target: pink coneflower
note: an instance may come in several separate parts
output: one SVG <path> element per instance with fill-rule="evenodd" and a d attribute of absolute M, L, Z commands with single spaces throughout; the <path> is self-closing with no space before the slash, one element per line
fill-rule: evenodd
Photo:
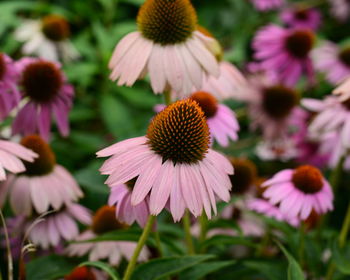
<path fill-rule="evenodd" d="M 133 206 L 131 203 L 131 193 L 136 181 L 136 178 L 124 184 L 121 184 L 111 187 L 111 192 L 107 203 L 111 206 L 116 205 L 116 218 L 120 221 L 129 225 L 133 224 L 136 220 L 141 227 L 144 227 L 150 214 L 149 211 L 148 201 L 146 199 L 137 205 Z"/>
<path fill-rule="evenodd" d="M 262 195 L 269 200 L 269 202 L 275 205 L 279 204 L 279 207 L 282 213 L 290 218 L 295 217 L 305 220 L 310 214 L 312 210 L 319 214 L 323 214 L 333 209 L 333 195 L 331 187 L 317 168 L 309 165 L 303 165 L 293 170 L 291 169 L 287 169 L 279 172 L 262 184 L 268 189 Z"/>
<path fill-rule="evenodd" d="M 17 106 L 21 98 L 17 85 L 19 77 L 19 71 L 10 57 L 3 53 L 0 53 L 0 121 L 7 117 L 14 107 L 15 108 Z"/>
<path fill-rule="evenodd" d="M 138 176 L 132 193 L 131 200 L 131 205 L 137 205 L 146 199 L 148 193 L 150 198 L 149 204 L 151 215 L 158 215 L 169 200 L 170 210 L 175 221 L 179 221 L 187 207 L 195 217 L 201 215 L 203 208 L 210 219 L 212 208 L 216 214 L 216 206 L 215 195 L 225 201 L 229 201 L 231 185 L 228 175 L 233 173 L 233 167 L 225 157 L 209 148 L 210 136 L 204 113 L 195 101 L 187 99 L 173 103 L 154 117 L 148 128 L 146 136 L 129 139 L 113 145 L 97 153 L 99 157 L 111 156 L 100 169 L 101 173 L 110 175 L 106 183 L 111 186 L 124 183 Z"/>
<path fill-rule="evenodd" d="M 320 138 L 324 135 L 331 132 L 337 132 L 341 138 L 342 144 L 345 148 L 349 148 L 350 146 L 350 103 L 348 99 L 342 102 L 337 97 L 333 96 L 328 96 L 323 100 L 321 100 L 306 98 L 302 100 L 302 105 L 312 112 L 318 113 L 310 124 L 309 129 L 310 136 L 316 139 Z"/>
<path fill-rule="evenodd" d="M 291 8 L 285 9 L 282 11 L 281 16 L 282 21 L 290 27 L 295 28 L 303 28 L 315 30 L 318 29 L 319 26 L 321 22 L 321 15 L 319 11 L 317 9 L 313 8 L 309 8 L 301 6 L 300 7 L 296 6 Z"/>
<path fill-rule="evenodd" d="M 295 144 L 293 140 L 286 137 L 284 137 L 277 139 L 269 139 L 261 141 L 257 146 L 256 149 L 257 156 L 263 160 L 269 161 L 273 160 L 288 161 L 297 157 L 298 155 L 298 151 Z"/>
<path fill-rule="evenodd" d="M 335 44 L 329 41 L 324 43 L 321 47 L 317 48 L 313 51 L 313 58 L 316 71 L 317 70 L 325 73 L 328 81 L 334 85 L 336 85 L 350 75 L 350 47 L 340 48 Z"/>
<path fill-rule="evenodd" d="M 261 11 L 265 11 L 277 9 L 281 7 L 284 3 L 284 0 L 251 0 L 251 1 L 254 5 L 257 10 Z"/>
<path fill-rule="evenodd" d="M 280 209 L 276 206 L 272 204 L 268 201 L 267 200 L 258 198 L 254 198 L 247 201 L 247 208 L 258 213 L 263 214 L 267 216 L 275 219 L 279 221 L 284 221 L 291 225 L 295 227 L 299 226 L 300 220 L 296 217 L 290 217 L 282 213 Z"/>
<path fill-rule="evenodd" d="M 23 95 L 28 101 L 24 107 L 19 112 L 13 123 L 13 134 L 19 133 L 25 135 L 39 133 L 46 141 L 49 137 L 51 124 L 51 115 L 55 116 L 58 128 L 60 132 L 63 136 L 67 136 L 69 132 L 68 114 L 71 108 L 74 91 L 72 86 L 66 82 L 66 78 L 60 68 L 59 64 L 40 59 L 32 58 L 24 58 L 18 61 L 18 66 L 21 71 L 21 83 Z"/>
<path fill-rule="evenodd" d="M 89 253 L 89 261 L 96 261 L 102 259 L 107 259 L 111 265 L 118 265 L 124 256 L 129 261 L 136 247 L 136 242 L 126 241 L 113 241 L 91 242 L 85 242 L 81 243 L 81 241 L 87 241 L 95 238 L 99 235 L 112 231 L 121 229 L 125 229 L 126 225 L 119 222 L 115 217 L 115 207 L 103 206 L 96 212 L 91 225 L 91 229 L 84 232 L 75 239 L 80 242 L 78 243 L 72 244 L 67 247 L 67 254 L 70 256 L 83 256 Z M 149 256 L 149 251 L 145 248 L 143 248 L 138 259 L 140 261 L 146 261 Z"/>
<path fill-rule="evenodd" d="M 268 72 L 272 72 L 277 76 L 278 80 L 288 86 L 294 86 L 302 75 L 305 72 L 310 82 L 314 82 L 314 74 L 312 64 L 310 57 L 310 52 L 313 47 L 315 39 L 314 33 L 308 29 L 291 29 L 283 28 L 279 26 L 271 24 L 260 29 L 257 33 L 253 41 L 253 48 L 255 51 L 254 58 L 260 61 L 261 70 L 262 69 Z"/>
<path fill-rule="evenodd" d="M 28 216 L 32 214 L 33 209 L 40 214 L 46 212 L 50 209 L 59 210 L 64 204 L 66 205 L 78 200 L 83 194 L 75 180 L 69 172 L 65 168 L 60 165 L 56 164 L 55 156 L 49 145 L 38 136 L 34 135 L 26 137 L 21 141 L 22 145 L 32 150 L 40 156 L 32 162 L 23 162 L 26 168 L 25 172 L 18 175 L 12 175 L 0 186 L 2 190 L 2 194 L 8 193 L 11 206 L 15 214 L 20 215 L 20 214 Z"/>
<path fill-rule="evenodd" d="M 345 22 L 349 17 L 350 13 L 350 4 L 348 0 L 329 0 L 329 2 L 331 6 L 331 12 L 335 18 L 336 17 L 339 21 Z"/>
<path fill-rule="evenodd" d="M 118 85 L 133 85 L 135 81 L 149 73 L 152 88 L 155 93 L 163 93 L 164 91 L 172 89 L 176 92 L 183 94 L 190 92 L 193 86 L 199 90 L 202 84 L 202 80 L 205 75 L 210 74 L 217 77 L 219 74 L 219 68 L 216 60 L 211 50 L 213 39 L 204 35 L 199 31 L 197 31 L 197 17 L 194 9 L 189 0 L 177 0 L 173 1 L 159 0 L 147 0 L 141 7 L 137 18 L 137 22 L 139 31 L 133 32 L 125 36 L 118 44 L 115 49 L 109 64 L 109 67 L 112 71 L 110 78 L 114 81 L 118 80 Z"/>

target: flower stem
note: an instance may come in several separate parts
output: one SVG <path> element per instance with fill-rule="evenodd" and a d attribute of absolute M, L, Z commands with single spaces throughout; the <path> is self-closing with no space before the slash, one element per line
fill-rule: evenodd
<path fill-rule="evenodd" d="M 350 203 L 349 203 L 346 215 L 344 220 L 343 223 L 341 231 L 339 235 L 338 242 L 339 248 L 343 248 L 345 245 L 348 233 L 349 233 L 350 225 Z M 336 267 L 334 262 L 332 262 L 329 267 L 328 270 L 326 278 L 326 280 L 330 280 L 333 279 L 333 276 L 336 270 Z"/>
<path fill-rule="evenodd" d="M 158 251 L 159 257 L 162 257 L 163 256 L 163 252 L 161 242 L 160 235 L 158 231 L 158 230 L 154 232 L 154 236 L 155 238 L 156 244 Z"/>
<path fill-rule="evenodd" d="M 339 182 L 342 174 L 344 161 L 345 161 L 345 156 L 342 156 L 339 160 L 336 167 L 333 170 L 330 176 L 329 182 L 333 189 L 334 194 L 335 194 L 338 188 Z"/>
<path fill-rule="evenodd" d="M 306 224 L 305 226 L 304 222 L 301 222 L 299 229 L 299 252 L 298 250 L 299 258 L 299 262 L 302 268 L 304 265 L 304 260 L 305 242 L 305 236 Z"/>
<path fill-rule="evenodd" d="M 0 208 L 0 216 L 1 222 L 3 225 L 4 232 L 6 245 L 7 249 L 8 267 L 8 280 L 13 280 L 13 263 L 11 250 L 9 237 L 7 228 L 4 216 L 2 211 Z"/>
<path fill-rule="evenodd" d="M 168 90 L 164 92 L 164 99 L 165 103 L 167 106 L 171 104 L 171 91 Z"/>
<path fill-rule="evenodd" d="M 195 253 L 192 237 L 190 230 L 190 214 L 186 209 L 186 211 L 183 218 L 183 225 L 185 233 L 185 239 L 188 250 L 189 255 L 194 255 Z"/>
<path fill-rule="evenodd" d="M 132 274 L 134 269 L 137 262 L 138 257 L 142 249 L 146 242 L 153 225 L 156 218 L 155 216 L 151 215 L 150 215 L 146 224 L 144 228 L 141 236 L 138 242 L 132 257 L 129 262 L 127 267 L 126 270 L 123 280 L 129 280 Z"/>
<path fill-rule="evenodd" d="M 203 245 L 203 243 L 206 239 L 207 233 L 208 223 L 208 219 L 205 213 L 206 212 L 203 212 L 199 219 L 200 225 L 200 233 L 199 240 L 201 245 Z M 201 253 L 203 253 L 205 252 L 205 248 L 203 247 L 201 247 Z"/>

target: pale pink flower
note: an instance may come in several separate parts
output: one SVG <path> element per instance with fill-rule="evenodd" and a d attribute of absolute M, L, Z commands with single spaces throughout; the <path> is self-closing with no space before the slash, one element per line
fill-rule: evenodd
<path fill-rule="evenodd" d="M 350 99 L 350 76 L 348 76 L 338 87 L 334 89 L 332 93 L 335 95 L 338 95 L 340 100 L 341 101 L 343 102 Z"/>
<path fill-rule="evenodd" d="M 65 205 L 67 205 L 83 196 L 83 194 L 74 178 L 63 166 L 56 164 L 54 155 L 50 147 L 38 136 L 33 135 L 23 139 L 21 143 L 26 147 L 32 149 L 40 156 L 31 163 L 25 162 L 26 171 L 18 175 L 10 175 L 7 180 L 0 185 L 0 194 L 3 196 L 9 196 L 10 205 L 16 215 L 23 215 L 30 216 L 34 209 L 37 214 L 45 213 L 51 209 L 58 210 Z M 5 200 L 2 196 L 1 201 Z"/>
<path fill-rule="evenodd" d="M 115 230 L 122 229 L 126 226 L 122 224 L 115 218 L 115 207 L 103 206 L 96 213 L 91 224 L 91 229 L 87 230 L 78 236 L 75 240 L 80 242 L 76 243 L 71 244 L 67 247 L 66 252 L 69 256 L 83 256 L 89 254 L 89 261 L 96 261 L 104 259 L 107 259 L 111 265 L 118 265 L 123 257 L 130 260 L 137 245 L 137 242 L 127 241 L 101 241 L 91 242 L 90 240 L 95 238 L 102 234 Z M 138 261 L 146 261 L 149 257 L 150 253 L 145 246 L 138 257 Z M 86 242 L 81 242 L 82 241 L 88 241 Z"/>
<path fill-rule="evenodd" d="M 134 84 L 136 80 L 143 77 L 149 73 L 152 88 L 155 93 L 162 93 L 167 90 L 173 90 L 181 94 L 185 94 L 191 91 L 193 86 L 199 90 L 201 88 L 203 77 L 209 74 L 219 77 L 219 67 L 211 48 L 215 42 L 212 38 L 206 36 L 197 30 L 197 20 L 195 11 L 189 0 L 176 0 L 171 2 L 163 0 L 158 1 L 154 0 L 147 0 L 141 7 L 137 18 L 137 22 L 139 31 L 133 32 L 127 35 L 117 44 L 112 57 L 109 63 L 109 67 L 112 71 L 110 78 L 114 81 L 118 81 L 118 85 L 125 85 L 130 86 Z"/>
<path fill-rule="evenodd" d="M 314 30 L 318 29 L 321 23 L 321 14 L 318 9 L 312 8 L 308 8 L 301 6 L 297 6 L 285 9 L 281 12 L 281 18 L 284 23 L 291 27 L 296 28 L 308 28 Z"/>
<path fill-rule="evenodd" d="M 257 156 L 263 160 L 269 161 L 273 160 L 288 161 L 294 159 L 298 156 L 298 150 L 293 140 L 286 137 L 277 139 L 264 140 L 259 143 L 256 148 L 256 152 Z"/>
<path fill-rule="evenodd" d="M 330 5 L 331 5 L 331 12 L 335 18 L 336 18 L 340 21 L 344 22 L 349 18 L 350 12 L 350 4 L 348 0 L 328 0 Z"/>
<path fill-rule="evenodd" d="M 302 101 L 302 105 L 312 112 L 318 113 L 314 118 L 309 127 L 310 138 L 319 139 L 324 135 L 333 132 L 339 133 L 342 143 L 345 148 L 350 148 L 350 114 L 349 99 L 342 102 L 337 97 L 333 96 L 328 96 L 323 100 L 319 100 L 315 99 L 305 98 Z"/>
<path fill-rule="evenodd" d="M 68 84 L 59 64 L 45 60 L 36 58 L 23 58 L 16 63 L 21 73 L 21 83 L 23 97 L 28 101 L 19 111 L 12 125 L 13 134 L 19 134 L 26 135 L 38 133 L 47 140 L 50 134 L 51 119 L 54 114 L 57 124 L 60 134 L 66 137 L 69 133 L 69 129 L 68 114 L 71 108 L 74 91 L 72 86 Z"/>
<path fill-rule="evenodd" d="M 326 79 L 334 85 L 337 85 L 338 83 L 343 81 L 346 77 L 350 76 L 350 48 L 345 48 L 341 49 L 334 43 L 327 41 L 313 51 L 313 59 L 316 70 L 326 73 Z"/>
<path fill-rule="evenodd" d="M 122 222 L 131 225 L 136 221 L 142 227 L 144 227 L 150 214 L 149 211 L 148 201 L 146 199 L 137 205 L 133 206 L 131 203 L 131 196 L 132 190 L 135 182 L 129 182 L 125 184 L 120 184 L 115 186 L 111 186 L 111 192 L 109 196 L 108 203 L 111 206 L 116 206 L 116 218 Z"/>
<path fill-rule="evenodd" d="M 196 217 L 202 214 L 203 207 L 208 218 L 211 218 L 211 209 L 216 213 L 216 196 L 225 201 L 229 201 L 231 185 L 228 175 L 233 173 L 232 165 L 222 154 L 209 149 L 210 137 L 209 131 L 204 114 L 196 102 L 190 99 L 174 102 L 154 117 L 145 136 L 129 139 L 113 145 L 96 153 L 100 157 L 113 156 L 103 164 L 100 170 L 102 174 L 110 175 L 106 182 L 109 186 L 113 186 L 124 183 L 136 177 L 137 179 L 131 195 L 131 204 L 135 206 L 145 200 L 149 193 L 149 205 L 151 215 L 158 215 L 169 201 L 170 211 L 175 221 L 179 221 L 183 215 L 186 208 Z"/>
<path fill-rule="evenodd" d="M 299 80 L 304 73 L 305 73 L 310 83 L 314 83 L 314 72 L 310 56 L 310 52 L 313 47 L 315 39 L 314 33 L 308 29 L 290 29 L 281 27 L 276 25 L 271 24 L 261 28 L 256 34 L 253 40 L 254 58 L 259 61 L 260 68 L 268 72 L 272 72 L 277 77 L 279 81 L 288 86 L 294 86 Z"/>
<path fill-rule="evenodd" d="M 290 218 L 296 217 L 306 221 L 313 209 L 318 214 L 324 214 L 329 211 L 333 210 L 333 193 L 330 185 L 317 168 L 308 165 L 304 165 L 294 169 L 286 169 L 277 173 L 270 179 L 264 182 L 262 186 L 268 187 L 263 194 L 264 198 L 268 199 L 271 204 L 277 205 L 283 214 Z"/>
<path fill-rule="evenodd" d="M 294 227 L 298 227 L 300 223 L 299 219 L 295 217 L 290 217 L 287 215 L 283 214 L 279 208 L 268 201 L 264 199 L 256 198 L 247 201 L 247 208 L 258 213 L 263 214 L 267 216 L 275 219 L 279 221 L 283 221 L 286 222 Z"/>
<path fill-rule="evenodd" d="M 283 0 L 251 0 L 251 1 L 254 5 L 257 10 L 262 11 L 274 10 L 279 8 L 283 5 L 285 1 Z"/>
<path fill-rule="evenodd" d="M 10 57 L 3 53 L 0 53 L 0 120 L 5 119 L 13 109 L 17 106 L 20 101 L 21 97 L 17 85 L 19 77 L 19 72 L 15 64 Z"/>

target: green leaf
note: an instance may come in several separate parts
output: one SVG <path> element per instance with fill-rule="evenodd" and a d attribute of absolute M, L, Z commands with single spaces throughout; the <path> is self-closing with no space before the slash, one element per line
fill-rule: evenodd
<path fill-rule="evenodd" d="M 90 191 L 104 194 L 108 194 L 109 193 L 109 189 L 104 183 L 106 177 L 101 175 L 98 170 L 101 166 L 101 162 L 97 160 L 96 161 L 92 161 L 87 167 L 76 172 L 74 175 L 79 184 L 83 186 L 84 189 L 88 189 Z"/>
<path fill-rule="evenodd" d="M 120 278 L 116 270 L 105 263 L 97 261 L 87 261 L 82 263 L 78 266 L 91 266 L 96 267 L 104 271 L 110 276 L 112 280 L 119 280 Z"/>
<path fill-rule="evenodd" d="M 228 245 L 226 244 L 235 245 L 237 244 L 244 245 L 255 248 L 259 245 L 255 243 L 254 243 L 252 239 L 247 237 L 233 236 L 220 235 L 216 235 L 206 240 L 202 245 L 203 247 L 207 247 L 215 245 Z"/>
<path fill-rule="evenodd" d="M 248 261 L 244 261 L 244 266 L 249 267 L 247 268 L 253 269 L 259 272 L 265 276 L 270 280 L 278 280 L 285 279 L 286 277 L 286 271 L 287 267 L 285 262 L 280 262 L 275 260 L 271 261 L 263 260 L 246 260 Z"/>
<path fill-rule="evenodd" d="M 343 273 L 343 274 L 350 275 L 350 257 L 349 259 L 350 251 L 350 246 L 345 247 L 344 249 L 340 249 L 338 245 L 338 241 L 337 238 L 334 242 L 332 247 L 333 251 L 333 259 L 339 271 Z"/>
<path fill-rule="evenodd" d="M 41 257 L 34 260 L 26 264 L 26 279 L 31 280 L 52 280 L 63 277 L 65 275 L 69 274 L 73 270 L 76 265 L 74 263 L 64 256 L 51 255 L 49 256 Z"/>
<path fill-rule="evenodd" d="M 95 238 L 83 241 L 75 241 L 71 243 L 82 243 L 91 242 L 112 241 L 121 241 L 119 240 L 126 241 L 138 241 L 139 238 L 141 234 L 142 233 L 140 229 L 131 228 L 129 229 L 123 230 L 119 230 L 108 232 L 104 234 L 100 235 Z"/>
<path fill-rule="evenodd" d="M 186 280 L 190 279 L 192 280 L 196 280 L 200 279 L 209 274 L 220 270 L 223 268 L 233 264 L 237 262 L 235 261 L 215 261 L 217 262 L 201 263 L 196 265 L 182 272 L 179 277 L 179 280 Z"/>
<path fill-rule="evenodd" d="M 136 268 L 131 278 L 133 280 L 159 280 L 165 277 L 174 275 L 178 273 L 194 266 L 200 263 L 215 257 L 212 255 L 197 255 L 195 256 L 171 257 L 162 258 L 149 261 L 148 263 L 142 264 Z"/>
<path fill-rule="evenodd" d="M 286 250 L 282 244 L 277 241 L 276 242 L 277 244 L 280 248 L 284 254 L 287 258 L 289 264 L 287 273 L 288 275 L 288 280 L 306 280 L 306 279 L 302 270 L 299 264 L 298 263 L 290 253 Z"/>

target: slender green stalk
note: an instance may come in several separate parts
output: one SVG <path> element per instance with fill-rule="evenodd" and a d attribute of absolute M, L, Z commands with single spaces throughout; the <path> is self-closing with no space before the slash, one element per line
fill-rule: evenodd
<path fill-rule="evenodd" d="M 208 219 L 205 213 L 206 212 L 203 212 L 199 219 L 200 225 L 200 233 L 199 240 L 201 245 L 203 245 L 203 243 L 206 239 L 208 228 Z M 201 249 L 201 253 L 204 253 L 205 251 L 205 247 L 202 246 Z"/>
<path fill-rule="evenodd" d="M 332 172 L 329 179 L 330 185 L 332 186 L 333 190 L 333 191 L 335 194 L 338 188 L 339 184 L 343 169 L 344 162 L 345 160 L 345 156 L 342 156 L 339 161 L 336 167 Z"/>
<path fill-rule="evenodd" d="M 267 229 L 261 241 L 260 242 L 259 247 L 258 245 L 255 254 L 256 257 L 261 257 L 263 254 L 265 249 L 269 243 L 270 239 L 270 231 L 271 230 Z"/>
<path fill-rule="evenodd" d="M 129 280 L 132 274 L 134 269 L 137 262 L 137 260 L 142 249 L 146 242 L 153 225 L 156 218 L 155 216 L 150 215 L 146 224 L 144 228 L 141 236 L 138 242 L 132 257 L 128 264 L 123 280 Z"/>
<path fill-rule="evenodd" d="M 304 265 L 305 258 L 304 260 L 305 254 L 305 234 L 306 226 L 304 222 L 301 222 L 299 229 L 299 252 L 298 250 L 299 258 L 299 262 L 302 268 Z"/>
<path fill-rule="evenodd" d="M 154 232 L 154 236 L 155 238 L 156 244 L 158 251 L 159 257 L 162 257 L 163 256 L 163 252 L 161 242 L 160 235 L 158 231 L 158 230 Z"/>
<path fill-rule="evenodd" d="M 172 100 L 171 102 L 171 91 L 165 91 L 164 94 L 164 99 L 165 103 L 167 106 L 171 104 Z"/>
<path fill-rule="evenodd" d="M 7 228 L 4 216 L 2 211 L 0 208 L 0 216 L 1 222 L 3 225 L 4 232 L 6 245 L 7 249 L 8 267 L 8 280 L 13 280 L 13 263 L 11 250 L 9 237 Z"/>
<path fill-rule="evenodd" d="M 190 221 L 190 214 L 186 209 L 186 211 L 183 218 L 183 225 L 185 233 L 185 239 L 188 250 L 189 255 L 194 255 L 195 253 L 192 237 L 190 229 L 191 224 Z"/>

